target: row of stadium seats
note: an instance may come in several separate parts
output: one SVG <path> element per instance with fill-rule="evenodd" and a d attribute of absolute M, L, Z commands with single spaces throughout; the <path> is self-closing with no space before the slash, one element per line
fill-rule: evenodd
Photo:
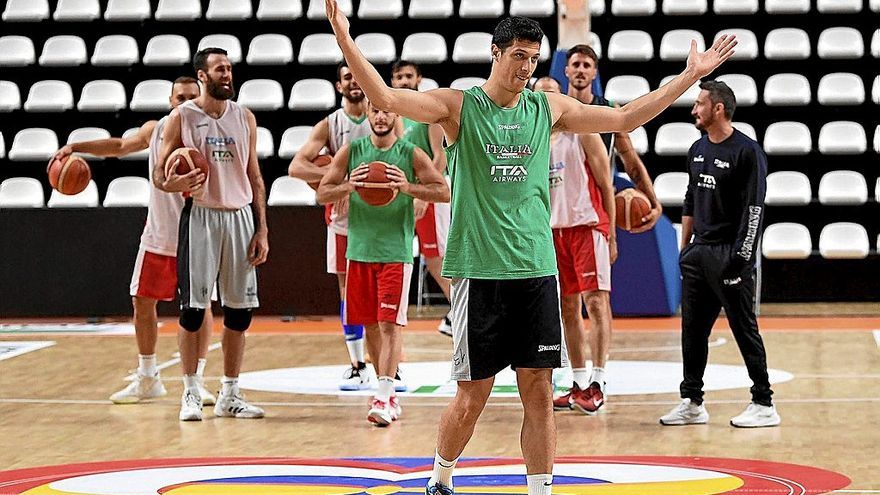
<path fill-rule="evenodd" d="M 862 205 L 868 202 L 868 185 L 864 176 L 857 172 L 845 170 L 834 170 L 823 174 L 818 186 L 818 203 L 824 205 Z M 813 201 L 812 188 L 808 178 L 804 173 L 793 171 L 779 171 L 768 174 L 765 203 L 769 205 L 808 205 Z M 682 206 L 689 179 L 687 172 L 667 172 L 657 176 L 654 182 L 655 193 L 659 201 L 665 206 L 677 207 Z M 880 203 L 880 177 L 878 177 L 874 189 L 874 201 Z"/>
<path fill-rule="evenodd" d="M 110 0 L 103 15 L 106 21 L 143 21 L 152 16 L 161 21 L 189 21 L 202 18 L 201 0 L 159 0 L 156 10 L 152 11 L 149 0 Z M 292 20 L 303 16 L 303 7 L 300 0 L 259 0 L 255 14 L 251 0 L 211 0 L 204 14 L 207 20 L 216 21 L 247 20 L 255 16 L 259 20 Z M 32 22 L 48 19 L 50 15 L 49 0 L 9 0 L 1 18 L 7 22 Z M 56 21 L 93 21 L 102 17 L 99 0 L 60 0 L 51 16 Z M 357 15 L 363 19 L 396 19 L 404 14 L 403 0 L 360 0 Z M 436 18 L 451 17 L 454 12 L 453 0 L 410 0 L 407 14 L 411 18 Z M 464 18 L 489 18 L 502 16 L 505 12 L 505 2 L 501 0 L 461 0 L 458 15 Z M 657 13 L 657 0 L 610 0 L 610 13 L 616 16 L 649 16 Z M 665 15 L 703 15 L 709 11 L 709 0 L 662 0 L 660 11 Z M 545 17 L 553 14 L 555 6 L 553 0 L 511 0 L 509 11 L 511 15 Z M 722 15 L 746 15 L 758 13 L 759 0 L 713 0 L 713 12 Z M 765 0 L 764 9 L 768 14 L 805 14 L 811 10 L 811 0 Z M 816 0 L 816 10 L 820 13 L 860 13 L 863 8 L 862 0 Z M 323 0 L 309 0 L 307 18 L 316 20 L 325 18 Z M 606 0 L 591 0 L 589 4 L 592 15 L 599 16 L 606 12 Z M 348 17 L 354 14 L 352 0 L 341 0 L 340 5 Z M 880 13 L 880 0 L 870 0 L 870 9 Z"/>
<path fill-rule="evenodd" d="M 762 239 L 762 252 L 765 258 L 772 259 L 806 259 L 813 255 L 817 254 L 827 259 L 864 259 L 872 252 L 867 231 L 862 225 L 850 222 L 838 222 L 829 224 L 823 227 L 819 236 L 818 253 L 813 251 L 813 245 L 810 233 L 806 226 L 797 223 L 783 222 L 770 225 L 765 228 Z M 874 248 L 880 253 L 880 234 Z"/>

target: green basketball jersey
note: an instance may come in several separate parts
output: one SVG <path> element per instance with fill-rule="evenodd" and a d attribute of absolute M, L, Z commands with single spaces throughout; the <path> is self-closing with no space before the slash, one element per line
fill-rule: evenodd
<path fill-rule="evenodd" d="M 367 205 L 355 191 L 350 196 L 348 238 L 346 255 L 349 260 L 386 263 L 398 262 L 413 263 L 414 214 L 411 196 L 401 193 L 389 204 L 379 207 Z M 395 165 L 403 170 L 410 182 L 415 182 L 415 175 L 413 165 L 414 144 L 398 139 L 388 150 L 381 150 L 373 146 L 370 135 L 350 142 L 348 171 L 350 172 L 363 163 L 381 161 Z"/>
<path fill-rule="evenodd" d="M 459 135 L 456 142 L 446 149 L 452 181 L 452 217 L 443 269 L 443 276 L 482 279 L 516 279 L 549 276 L 557 273 L 555 254 L 550 224 L 549 171 L 552 116 L 546 94 L 524 90 L 514 108 L 503 108 L 494 103 L 479 86 L 463 92 Z"/>
<path fill-rule="evenodd" d="M 402 139 L 410 142 L 427 153 L 427 154 L 433 161 L 433 152 L 431 148 L 429 134 L 429 125 L 422 123 L 403 117 L 404 133 Z"/>

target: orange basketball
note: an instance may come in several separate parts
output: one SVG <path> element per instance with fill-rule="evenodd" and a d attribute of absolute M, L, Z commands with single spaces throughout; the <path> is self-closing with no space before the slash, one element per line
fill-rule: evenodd
<path fill-rule="evenodd" d="M 366 185 L 362 187 L 356 187 L 356 191 L 364 202 L 372 206 L 383 206 L 392 202 L 396 197 L 398 193 L 397 189 L 381 186 L 390 182 L 386 174 L 387 163 L 379 161 L 369 162 L 369 173 L 367 177 L 364 181 Z"/>
<path fill-rule="evenodd" d="M 206 158 L 196 149 L 183 147 L 175 150 L 168 157 L 165 164 L 165 170 L 166 176 L 170 175 L 171 170 L 175 170 L 177 175 L 184 175 L 197 168 L 199 169 L 207 176 L 209 172 L 209 164 Z"/>
<path fill-rule="evenodd" d="M 318 155 L 312 162 L 314 166 L 321 167 L 327 167 L 331 162 L 333 158 L 329 155 Z M 311 188 L 317 191 L 320 181 L 316 181 L 308 183 Z"/>
<path fill-rule="evenodd" d="M 651 208 L 649 199 L 641 192 L 633 188 L 629 188 L 623 190 L 616 194 L 615 198 L 616 210 L 616 223 L 619 228 L 627 231 L 631 231 L 643 224 L 642 218 L 650 213 Z"/>
<path fill-rule="evenodd" d="M 91 173 L 90 168 L 85 160 L 81 157 L 77 155 L 69 155 L 63 162 L 54 158 L 50 160 L 47 170 L 49 178 L 50 185 L 61 193 L 67 195 L 74 195 L 83 191 L 87 186 L 91 179 Z"/>

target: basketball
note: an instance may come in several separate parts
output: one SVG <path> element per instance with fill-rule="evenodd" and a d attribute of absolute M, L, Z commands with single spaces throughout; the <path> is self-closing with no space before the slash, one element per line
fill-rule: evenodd
<path fill-rule="evenodd" d="M 69 155 L 64 162 L 53 158 L 50 163 L 47 169 L 50 185 L 61 193 L 67 195 L 74 195 L 83 191 L 87 186 L 91 179 L 91 171 L 86 161 L 81 157 L 77 155 Z"/>
<path fill-rule="evenodd" d="M 364 202 L 372 206 L 383 206 L 389 204 L 397 197 L 398 190 L 380 185 L 390 183 L 385 171 L 388 164 L 380 161 L 374 161 L 369 164 L 369 173 L 367 177 L 364 181 L 367 185 L 360 187 L 356 187 L 356 191 Z"/>
<path fill-rule="evenodd" d="M 329 155 L 318 155 L 312 162 L 314 166 L 321 167 L 327 167 L 331 162 L 333 158 Z M 317 191 L 320 181 L 314 181 L 308 183 L 311 188 Z"/>
<path fill-rule="evenodd" d="M 173 151 L 166 160 L 165 167 L 166 177 L 173 170 L 179 175 L 184 175 L 197 168 L 199 169 L 207 176 L 209 172 L 209 164 L 204 156 L 197 149 L 183 147 Z"/>
<path fill-rule="evenodd" d="M 641 192 L 633 188 L 628 188 L 617 193 L 615 197 L 616 211 L 616 226 L 626 231 L 630 231 L 642 225 L 642 218 L 650 213 L 651 208 L 649 199 Z"/>

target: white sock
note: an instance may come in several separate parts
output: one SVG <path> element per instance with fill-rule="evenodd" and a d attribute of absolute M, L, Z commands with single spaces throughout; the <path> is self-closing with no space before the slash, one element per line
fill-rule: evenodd
<path fill-rule="evenodd" d="M 139 375 L 146 376 L 153 376 L 157 374 L 158 370 L 156 364 L 156 354 L 146 355 L 139 354 L 138 358 L 139 364 L 137 372 Z"/>
<path fill-rule="evenodd" d="M 595 382 L 599 384 L 600 388 L 604 391 L 605 381 L 605 368 L 594 367 L 592 370 L 592 374 L 590 379 L 590 383 Z"/>
<path fill-rule="evenodd" d="M 230 396 L 236 394 L 238 391 L 238 377 L 228 377 L 224 375 L 221 380 L 221 396 Z"/>
<path fill-rule="evenodd" d="M 200 377 L 200 378 L 204 376 L 204 372 L 206 365 L 206 358 L 199 358 L 197 366 L 196 375 Z"/>
<path fill-rule="evenodd" d="M 388 402 L 394 390 L 393 378 L 386 376 L 380 376 L 378 379 L 378 388 L 376 396 L 376 400 L 377 399 L 384 402 Z"/>
<path fill-rule="evenodd" d="M 198 379 L 197 375 L 184 375 L 183 379 L 185 390 L 199 396 Z"/>
<path fill-rule="evenodd" d="M 428 486 L 433 486 L 438 482 L 450 488 L 453 488 L 453 481 L 452 474 L 458 458 L 450 461 L 445 460 L 440 456 L 439 452 L 435 452 L 435 456 L 432 476 L 429 481 Z"/>
<path fill-rule="evenodd" d="M 534 474 L 532 475 L 527 475 L 528 495 L 551 495 L 553 474 Z"/>
<path fill-rule="evenodd" d="M 351 340 L 347 340 L 346 344 L 350 358 L 353 362 L 360 363 L 365 362 L 364 337 L 359 339 Z"/>
<path fill-rule="evenodd" d="M 587 368 L 572 368 L 573 376 L 573 380 L 576 385 L 582 390 L 586 389 L 589 386 Z"/>

